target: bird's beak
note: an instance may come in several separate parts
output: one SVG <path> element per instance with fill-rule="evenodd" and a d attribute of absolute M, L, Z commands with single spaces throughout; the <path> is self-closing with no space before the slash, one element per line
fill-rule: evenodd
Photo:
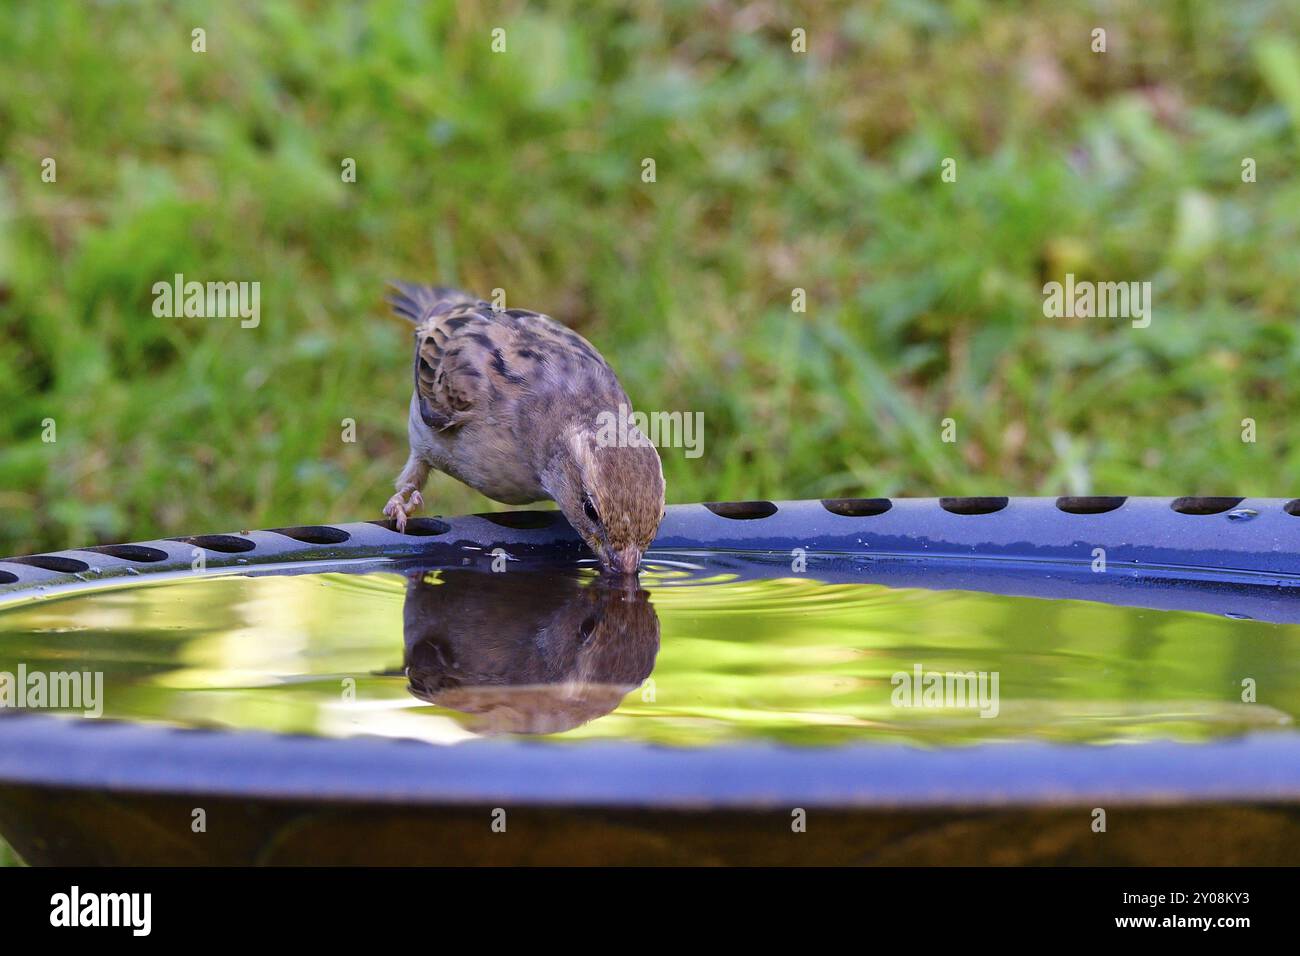
<path fill-rule="evenodd" d="M 641 550 L 633 546 L 617 551 L 612 551 L 607 562 L 607 567 L 611 572 L 624 575 L 635 575 L 639 568 L 642 554 Z"/>

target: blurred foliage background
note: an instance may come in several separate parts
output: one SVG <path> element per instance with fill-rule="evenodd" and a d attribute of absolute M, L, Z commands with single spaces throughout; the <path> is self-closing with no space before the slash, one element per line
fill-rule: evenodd
<path fill-rule="evenodd" d="M 1086 3 L 899 0 L 857 4 L 731 3 L 175 2 L 52 0 L 0 9 L 0 554 L 195 532 L 377 517 L 404 460 L 410 331 L 382 305 L 383 281 L 396 276 L 452 283 L 550 313 L 584 333 L 612 360 L 639 408 L 703 411 L 704 457 L 664 452 L 670 500 L 943 493 L 1294 494 L 1300 245 L 1300 6 L 1279 2 Z M 178 273 L 195 280 L 260 280 L 262 323 L 253 330 L 232 319 L 155 319 L 151 286 Z M 1070 273 L 1081 279 L 1153 282 L 1154 322 L 1044 318 L 1042 284 Z M 429 510 L 449 514 L 491 506 L 448 478 L 434 478 Z M 808 53 L 791 51 L 792 29 L 807 30 Z M 957 159 L 957 182 L 940 181 L 943 158 Z M 1240 440 L 1244 417 L 1257 420 L 1258 442 Z M 507 52 L 490 52 L 494 27 L 506 29 Z M 207 53 L 191 52 L 193 28 L 206 29 Z M 43 158 L 57 160 L 57 182 L 41 182 Z M 807 312 L 791 311 L 793 288 L 807 289 Z M 940 441 L 942 419 L 955 419 L 958 441 Z M 1256 160 L 1258 182 L 1242 183 L 1243 158 Z M 657 182 L 641 182 L 644 157 L 656 159 Z M 1095 27 L 1107 30 L 1107 52 L 1091 51 Z M 341 441 L 343 419 L 355 419 L 357 442 Z M 344 158 L 356 160 L 356 183 L 341 180 Z M 44 420 L 54 419 L 58 441 L 42 441 Z"/>

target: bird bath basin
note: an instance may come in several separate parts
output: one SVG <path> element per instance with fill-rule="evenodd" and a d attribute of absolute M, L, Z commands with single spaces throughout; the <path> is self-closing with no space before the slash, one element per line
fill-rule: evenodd
<path fill-rule="evenodd" d="M 1267 499 L 966 499 L 697 504 L 671 507 L 637 588 L 601 580 L 569 527 L 553 511 L 420 519 L 401 534 L 380 522 L 197 536 L 0 561 L 0 833 L 31 863 L 1158 863 L 1293 862 L 1300 850 L 1300 520 L 1286 501 Z"/>

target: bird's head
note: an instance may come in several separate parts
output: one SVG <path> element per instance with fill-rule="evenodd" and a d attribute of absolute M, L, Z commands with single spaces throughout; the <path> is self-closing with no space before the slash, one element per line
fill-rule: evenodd
<path fill-rule="evenodd" d="M 616 441 L 609 440 L 610 430 L 594 427 L 574 427 L 562 437 L 547 474 L 547 488 L 565 516 L 599 558 L 606 572 L 629 575 L 637 572 L 642 556 L 653 540 L 664 514 L 665 488 L 661 462 L 657 450 L 639 430 L 629 424 Z"/>

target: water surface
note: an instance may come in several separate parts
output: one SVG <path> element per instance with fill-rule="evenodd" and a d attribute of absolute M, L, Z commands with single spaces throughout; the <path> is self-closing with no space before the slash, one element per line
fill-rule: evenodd
<path fill-rule="evenodd" d="M 0 671 L 96 671 L 104 673 L 103 716 L 194 726 L 218 726 L 337 736 L 375 734 L 453 743 L 482 736 L 525 735 L 557 742 L 607 737 L 684 746 L 763 740 L 805 745 L 900 741 L 929 746 L 1020 739 L 1107 743 L 1161 739 L 1199 740 L 1263 729 L 1289 730 L 1300 711 L 1300 627 L 1197 613 L 1134 609 L 1084 602 L 819 582 L 806 576 L 744 581 L 706 564 L 642 574 L 640 590 L 624 590 L 578 572 L 428 570 L 203 576 L 54 597 L 0 609 Z M 934 706 L 900 706 L 903 677 L 936 674 L 997 675 L 995 708 L 908 697 Z M 1255 683 L 1256 702 L 1243 702 L 1243 681 Z"/>

